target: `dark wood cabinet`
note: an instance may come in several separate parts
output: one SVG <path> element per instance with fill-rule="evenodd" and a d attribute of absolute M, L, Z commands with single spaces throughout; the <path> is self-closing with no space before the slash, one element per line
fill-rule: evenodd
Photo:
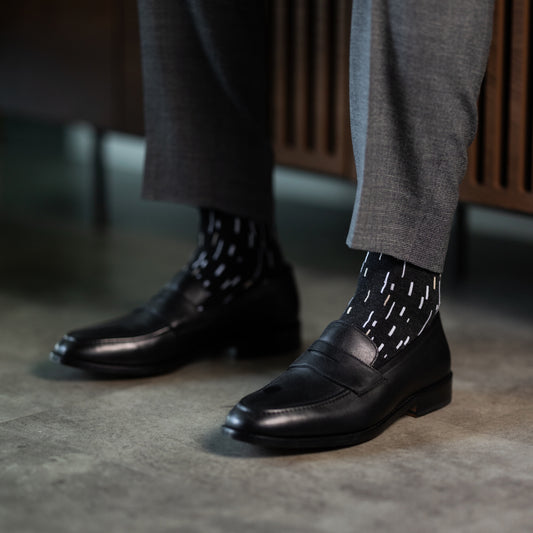
<path fill-rule="evenodd" d="M 136 5 L 134 0 L 22 0 L 3 0 L 0 21 L 0 112 L 60 121 L 85 120 L 105 129 L 143 133 L 141 77 Z"/>
<path fill-rule="evenodd" d="M 143 134 L 141 74 L 136 0 L 3 0 L 0 22 L 0 112 L 64 121 L 86 120 L 101 128 Z M 351 0 L 270 0 L 267 5 L 271 26 L 271 96 L 272 136 L 277 162 L 355 179 L 349 127 L 348 98 L 348 47 Z M 480 99 L 480 123 L 478 137 L 471 148 L 468 173 L 461 187 L 461 200 L 533 213 L 532 159 L 533 71 L 533 17 L 530 0 L 496 0 L 494 35 L 487 73 Z"/>

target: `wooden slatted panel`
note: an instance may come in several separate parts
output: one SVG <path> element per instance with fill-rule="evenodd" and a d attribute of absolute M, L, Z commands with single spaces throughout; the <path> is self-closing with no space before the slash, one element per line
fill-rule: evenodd
<path fill-rule="evenodd" d="M 508 2 L 496 0 L 493 35 L 487 69 L 478 103 L 479 115 L 478 133 L 469 151 L 469 166 L 463 189 L 482 190 L 493 188 L 498 188 L 503 185 L 506 174 L 506 162 L 507 150 L 504 134 L 507 129 L 509 81 L 508 76 L 510 56 L 508 43 L 510 42 L 509 27 L 510 15 Z M 487 146 L 491 146 L 490 150 L 483 149 Z"/>
<path fill-rule="evenodd" d="M 533 213 L 532 173 L 532 142 L 533 42 L 533 25 L 531 0 L 496 0 L 494 31 L 487 73 L 480 98 L 480 120 L 478 136 L 469 152 L 470 161 L 467 176 L 461 186 L 461 200 L 480 204 Z"/>
<path fill-rule="evenodd" d="M 278 163 L 351 177 L 355 176 L 349 130 L 348 91 L 348 72 L 350 0 L 271 0 L 273 61 L 270 68 L 273 82 L 272 99 L 273 140 Z M 467 175 L 461 186 L 460 196 L 463 201 L 533 213 L 532 169 L 533 165 L 533 28 L 531 0 L 496 0 L 493 41 L 485 80 L 479 102 L 479 132 L 470 150 Z"/>
<path fill-rule="evenodd" d="M 330 73 L 330 57 L 331 51 L 329 45 L 331 42 L 331 27 L 332 25 L 330 20 L 331 10 L 327 2 L 321 1 L 316 5 L 316 16 L 313 22 L 314 26 L 314 34 L 316 38 L 314 47 L 316 66 L 312 80 L 315 88 L 314 94 L 316 105 L 314 116 L 314 134 L 310 144 L 323 153 L 327 153 L 331 151 L 330 142 L 330 136 L 329 132 L 334 128 L 335 122 L 334 117 L 330 112 L 330 101 L 329 96 L 331 92 L 333 84 L 333 79 Z M 328 75 L 322 74 L 328 71 Z"/>
<path fill-rule="evenodd" d="M 508 126 L 508 107 L 509 81 L 508 76 L 510 56 L 509 51 L 509 25 L 510 11 L 507 3 L 499 1 L 497 5 L 493 33 L 493 37 L 484 87 L 484 104 L 480 111 L 483 113 L 482 130 L 481 136 L 484 146 L 490 146 L 491 150 L 482 150 L 483 162 L 482 168 L 483 173 L 478 176 L 479 182 L 484 183 L 489 187 L 497 189 L 506 185 L 506 172 L 507 150 L 506 134 Z"/>
<path fill-rule="evenodd" d="M 278 163 L 341 175 L 353 176 L 353 159 L 349 132 L 348 77 L 349 34 L 351 6 L 350 0 L 271 0 L 271 84 L 272 133 L 276 159 Z"/>
<path fill-rule="evenodd" d="M 308 51 L 313 44 L 310 42 L 308 30 L 308 5 L 306 5 L 306 0 L 293 0 L 293 5 L 292 9 L 293 13 L 291 29 L 291 44 L 293 48 L 293 52 L 294 62 L 292 66 L 292 71 L 294 74 L 294 82 L 292 85 L 294 92 L 291 96 L 294 112 L 294 145 L 297 151 L 305 151 L 307 147 L 306 141 L 309 124 L 308 103 L 312 97 L 312 91 L 313 87 L 309 80 L 309 72 L 312 67 L 307 60 L 308 58 Z"/>
<path fill-rule="evenodd" d="M 522 194 L 531 191 L 531 152 L 532 90 L 532 60 L 531 55 L 533 47 L 532 36 L 533 31 L 532 24 L 531 2 L 527 0 L 513 3 L 513 39 L 512 48 L 513 60 L 511 66 L 511 90 L 510 113 L 509 150 L 509 181 L 515 194 Z M 532 197 L 528 195 L 530 203 Z"/>

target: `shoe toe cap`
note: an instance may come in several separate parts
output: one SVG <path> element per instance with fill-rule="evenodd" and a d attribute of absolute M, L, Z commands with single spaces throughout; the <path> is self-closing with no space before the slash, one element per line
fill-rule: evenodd
<path fill-rule="evenodd" d="M 233 431 L 246 434 L 252 434 L 275 437 L 287 436 L 287 432 L 300 435 L 313 434 L 316 430 L 317 416 L 322 418 L 325 411 L 329 410 L 331 405 L 346 395 L 346 390 L 309 370 L 303 369 L 289 369 L 266 387 L 243 398 L 227 415 L 224 427 Z"/>
<path fill-rule="evenodd" d="M 104 322 L 89 327 L 71 331 L 62 337 L 60 341 L 56 343 L 50 355 L 52 361 L 67 364 L 75 360 L 100 360 L 105 358 L 107 362 L 112 363 L 129 358 L 134 362 L 139 355 L 155 343 L 159 343 L 164 347 L 167 343 L 163 340 L 171 334 L 168 326 L 159 317 L 140 309 L 127 316 Z"/>

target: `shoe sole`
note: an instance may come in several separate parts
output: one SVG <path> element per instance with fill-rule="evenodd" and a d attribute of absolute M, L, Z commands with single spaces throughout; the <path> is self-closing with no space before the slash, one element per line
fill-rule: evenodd
<path fill-rule="evenodd" d="M 444 378 L 410 396 L 399 404 L 389 415 L 373 426 L 357 432 L 348 434 L 308 437 L 280 437 L 268 436 L 240 431 L 226 426 L 222 426 L 223 433 L 237 440 L 259 445 L 268 448 L 299 449 L 325 449 L 346 447 L 364 443 L 377 437 L 402 416 L 420 417 L 442 408 L 449 404 L 452 398 L 452 372 Z"/>
<path fill-rule="evenodd" d="M 66 361 L 60 354 L 52 351 L 49 355 L 49 360 L 54 363 L 81 369 L 98 375 L 120 378 L 128 378 L 149 377 L 164 374 L 173 371 L 191 361 L 184 361 L 178 365 L 174 362 L 165 364 L 129 366 L 98 363 L 87 360 L 79 359 L 71 359 Z"/>
<path fill-rule="evenodd" d="M 71 356 L 65 357 L 53 350 L 49 355 L 49 360 L 54 363 L 82 369 L 95 374 L 115 377 L 132 378 L 156 376 L 174 371 L 195 360 L 219 354 L 231 349 L 235 350 L 236 357 L 240 359 L 250 359 L 258 357 L 279 355 L 297 350 L 301 347 L 300 324 L 295 323 L 288 326 L 278 327 L 269 333 L 261 332 L 252 332 L 245 337 L 238 339 L 221 342 L 217 345 L 205 346 L 190 351 L 186 357 L 180 356 L 179 362 L 174 359 L 156 362 L 149 365 L 132 365 L 104 363 L 87 359 L 75 358 Z"/>

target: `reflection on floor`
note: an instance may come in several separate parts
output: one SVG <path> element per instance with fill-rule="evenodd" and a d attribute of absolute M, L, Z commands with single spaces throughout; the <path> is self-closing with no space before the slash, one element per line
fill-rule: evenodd
<path fill-rule="evenodd" d="M 468 278 L 459 284 L 448 279 L 444 291 L 443 318 L 453 355 L 456 393 L 451 406 L 425 418 L 401 420 L 377 440 L 354 448 L 314 454 L 277 454 L 228 440 L 217 429 L 233 402 L 278 374 L 296 354 L 241 362 L 226 356 L 198 361 L 172 374 L 143 380 L 103 380 L 46 361 L 50 346 L 68 329 L 128 311 L 156 290 L 188 257 L 194 242 L 196 215 L 191 208 L 139 201 L 143 148 L 139 140 L 112 136 L 106 143 L 111 226 L 107 232 L 95 232 L 90 225 L 91 146 L 84 125 L 65 131 L 48 126 L 17 127 L 8 124 L 1 147 L 0 257 L 0 528 L 4 531 L 229 531 L 263 532 L 444 531 L 529 531 L 533 522 L 531 495 L 533 491 L 533 288 L 532 219 L 477 210 L 472 212 Z M 283 246 L 294 263 L 301 291 L 305 342 L 311 342 L 342 309 L 354 290 L 361 254 L 344 246 L 354 190 L 351 184 L 279 169 L 276 180 L 278 227 Z"/>

